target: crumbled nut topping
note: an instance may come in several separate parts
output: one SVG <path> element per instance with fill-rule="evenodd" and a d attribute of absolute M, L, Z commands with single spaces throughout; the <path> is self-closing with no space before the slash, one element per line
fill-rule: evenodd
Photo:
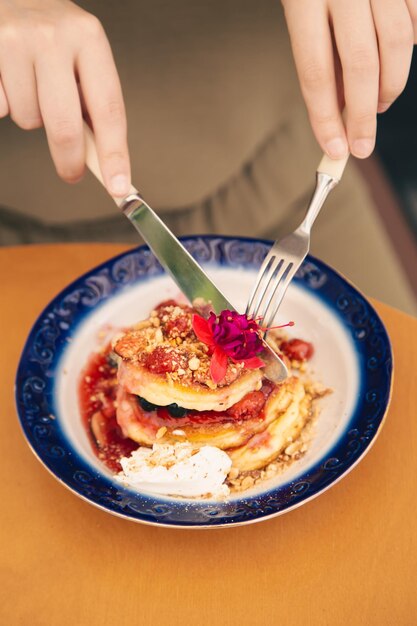
<path fill-rule="evenodd" d="M 127 332 L 117 338 L 113 345 L 114 350 L 119 357 L 145 367 L 155 374 L 162 374 L 166 376 L 168 382 L 180 382 L 185 385 L 196 383 L 214 389 L 218 386 L 225 386 L 229 385 L 241 375 L 244 368 L 242 364 L 236 364 L 229 360 L 226 375 L 219 385 L 213 382 L 210 372 L 210 361 L 211 357 L 208 346 L 198 340 L 192 328 L 192 317 L 195 310 L 189 306 L 177 304 L 173 301 L 167 301 L 152 311 L 149 319 L 140 322 Z"/>

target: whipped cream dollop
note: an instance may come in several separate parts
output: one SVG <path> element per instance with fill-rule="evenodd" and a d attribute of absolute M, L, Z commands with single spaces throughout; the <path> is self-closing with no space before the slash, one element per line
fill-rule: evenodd
<path fill-rule="evenodd" d="M 224 483 L 233 463 L 227 453 L 214 446 L 204 446 L 196 451 L 190 443 L 177 443 L 173 445 L 167 444 L 154 444 L 152 449 L 144 447 L 140 447 L 132 452 L 130 456 L 121 458 L 122 471 L 118 474 L 118 478 L 124 483 L 140 490 L 155 494 L 190 497 L 206 496 L 223 497 L 229 495 L 229 488 Z"/>

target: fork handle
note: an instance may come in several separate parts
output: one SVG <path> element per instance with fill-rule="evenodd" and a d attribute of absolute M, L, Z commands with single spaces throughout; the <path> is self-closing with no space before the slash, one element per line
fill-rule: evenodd
<path fill-rule="evenodd" d="M 318 166 L 316 176 L 316 186 L 305 216 L 300 228 L 306 232 L 309 233 L 314 222 L 326 199 L 331 190 L 339 183 L 348 160 L 349 155 L 342 159 L 334 160 L 326 155 L 324 155 Z"/>
<path fill-rule="evenodd" d="M 309 204 L 306 214 L 302 223 L 300 224 L 299 229 L 309 234 L 314 222 L 318 215 L 327 197 L 332 189 L 337 185 L 338 181 L 326 174 L 317 171 L 316 186 Z"/>
<path fill-rule="evenodd" d="M 331 159 L 328 155 L 324 154 L 321 160 L 317 169 L 317 173 L 326 174 L 334 179 L 338 182 L 340 182 L 346 165 L 349 158 L 349 152 L 346 156 L 340 159 Z M 346 109 L 343 109 L 342 116 L 344 124 L 346 124 Z"/>
<path fill-rule="evenodd" d="M 323 156 L 316 171 L 321 173 L 326 174 L 334 179 L 338 182 L 340 182 L 346 165 L 349 157 L 349 153 L 347 156 L 337 160 L 333 159 L 326 155 Z"/>

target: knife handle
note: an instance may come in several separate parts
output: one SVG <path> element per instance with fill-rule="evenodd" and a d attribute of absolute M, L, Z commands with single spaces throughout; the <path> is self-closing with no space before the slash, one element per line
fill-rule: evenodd
<path fill-rule="evenodd" d="M 99 163 L 97 150 L 94 136 L 92 131 L 85 121 L 83 123 L 83 127 L 85 143 L 85 156 L 86 164 L 89 169 L 103 186 L 106 188 Z M 111 196 L 115 203 L 120 209 L 124 204 L 124 197 L 119 197 Z M 127 195 L 139 194 L 137 190 L 132 184 Z"/>

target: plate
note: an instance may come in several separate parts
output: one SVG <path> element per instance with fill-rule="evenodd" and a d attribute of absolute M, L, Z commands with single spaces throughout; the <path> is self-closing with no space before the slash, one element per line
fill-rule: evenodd
<path fill-rule="evenodd" d="M 389 403 L 392 375 L 392 353 L 389 338 L 379 317 L 368 301 L 340 275 L 318 259 L 308 256 L 290 286 L 279 312 L 279 323 L 295 320 L 293 334 L 313 342 L 316 352 L 310 363 L 314 378 L 332 389 L 332 393 L 320 400 L 320 412 L 313 440 L 305 456 L 292 464 L 287 471 L 256 488 L 231 496 L 227 501 L 195 500 L 155 496 L 137 492 L 118 483 L 93 453 L 78 411 L 77 388 L 80 372 L 88 356 L 97 346 L 98 331 L 104 327 L 123 327 L 146 317 L 160 300 L 179 296 L 178 289 L 147 247 L 144 246 L 111 259 L 78 278 L 51 301 L 34 324 L 22 353 L 16 377 L 16 404 L 24 435 L 37 457 L 54 476 L 77 495 L 106 511 L 130 520 L 164 526 L 193 528 L 227 526 L 257 522 L 291 510 L 319 495 L 348 473 L 369 449 L 380 429 Z M 182 238 L 184 245 L 225 293 L 238 310 L 243 310 L 258 270 L 271 245 L 269 241 L 212 236 Z"/>

